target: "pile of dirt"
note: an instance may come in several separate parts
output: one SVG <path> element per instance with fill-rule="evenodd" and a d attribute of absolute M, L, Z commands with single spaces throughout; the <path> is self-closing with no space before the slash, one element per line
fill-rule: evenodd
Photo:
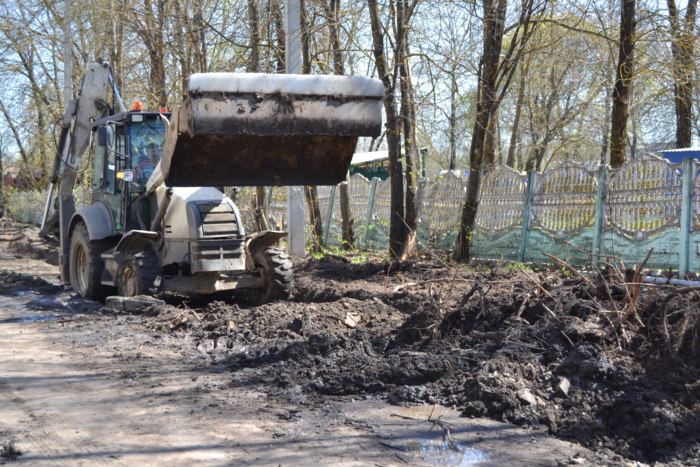
<path fill-rule="evenodd" d="M 636 309 L 629 308 L 630 293 L 602 280 L 587 280 L 557 271 L 532 271 L 495 268 L 486 272 L 428 262 L 351 264 L 339 258 L 331 257 L 303 262 L 297 270 L 295 302 L 276 302 L 254 308 L 221 300 L 195 307 L 172 298 L 169 304 L 149 307 L 146 312 L 159 329 L 189 333 L 195 339 L 197 350 L 232 372 L 232 386 L 257 386 L 275 396 L 298 403 L 321 397 L 382 394 L 395 403 L 439 403 L 457 408 L 468 416 L 484 416 L 521 425 L 544 428 L 556 436 L 643 462 L 700 463 L 698 355 L 700 292 L 646 287 L 635 297 Z M 669 339 L 674 332 L 684 338 Z"/>
<path fill-rule="evenodd" d="M 15 292 L 22 292 L 31 290 L 41 294 L 48 295 L 57 293 L 64 288 L 51 283 L 42 278 L 30 275 L 4 270 L 0 270 L 0 294 L 7 295 L 11 295 Z"/>
<path fill-rule="evenodd" d="M 484 416 L 544 431 L 602 452 L 642 462 L 700 465 L 700 339 L 700 292 L 696 288 L 636 287 L 604 275 L 585 276 L 560 271 L 491 267 L 470 268 L 427 261 L 392 263 L 376 261 L 355 265 L 342 258 L 330 256 L 297 264 L 295 300 L 250 307 L 242 300 L 219 297 L 215 300 L 169 295 L 165 304 L 149 305 L 140 311 L 151 333 L 185 333 L 194 343 L 193 352 L 204 354 L 217 366 L 230 370 L 232 387 L 253 387 L 275 398 L 297 404 L 322 403 L 324 398 L 360 398 L 369 394 L 380 395 L 397 404 L 442 404 L 456 408 L 467 416 Z M 0 275 L 0 292 L 46 288 L 46 293 L 57 293 L 59 289 L 44 280 L 4 271 Z M 39 254 L 29 240 L 28 249 Z"/>
<path fill-rule="evenodd" d="M 18 257 L 30 258 L 42 260 L 52 265 L 58 265 L 58 242 L 55 238 L 45 239 L 39 238 L 39 230 L 36 226 L 17 223 L 8 219 L 0 219 L 0 240 L 7 242 L 7 249 Z"/>

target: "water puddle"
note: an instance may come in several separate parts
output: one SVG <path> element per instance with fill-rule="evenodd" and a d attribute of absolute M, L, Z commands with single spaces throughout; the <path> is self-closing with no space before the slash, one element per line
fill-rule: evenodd
<path fill-rule="evenodd" d="M 487 453 L 481 450 L 473 449 L 458 443 L 450 443 L 441 439 L 431 438 L 412 440 L 404 444 L 409 450 L 421 456 L 429 465 L 463 467 L 476 466 L 483 465 L 489 461 L 489 457 Z"/>
<path fill-rule="evenodd" d="M 53 300 L 42 297 L 37 297 L 32 300 L 33 296 L 30 292 L 22 291 L 15 291 L 12 296 L 4 296 L 0 295 L 0 308 L 6 312 L 5 317 L 0 320 L 0 324 L 25 323 L 48 321 L 72 316 L 77 313 L 65 308 L 60 313 L 55 305 L 51 307 L 51 304 L 56 304 Z M 46 313 L 46 309 L 53 309 L 57 312 L 55 313 Z M 31 308 L 38 308 L 43 310 L 40 312 Z"/>

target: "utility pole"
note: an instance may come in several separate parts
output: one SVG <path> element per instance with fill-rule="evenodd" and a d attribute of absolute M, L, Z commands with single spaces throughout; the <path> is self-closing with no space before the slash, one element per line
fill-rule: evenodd
<path fill-rule="evenodd" d="M 291 256 L 300 257 L 305 257 L 305 219 L 303 186 L 289 186 L 288 191 L 287 203 L 288 251 Z M 300 0 L 286 0 L 285 7 L 285 65 L 287 74 L 301 74 L 302 63 L 300 5 Z"/>

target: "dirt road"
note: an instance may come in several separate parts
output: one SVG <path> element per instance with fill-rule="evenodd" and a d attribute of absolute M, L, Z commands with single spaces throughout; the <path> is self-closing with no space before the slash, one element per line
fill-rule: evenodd
<path fill-rule="evenodd" d="M 334 259 L 301 265 L 298 276 L 299 295 L 295 302 L 279 302 L 251 309 L 242 303 L 169 297 L 166 304 L 123 313 L 81 299 L 56 284 L 57 269 L 39 258 L 51 252 L 17 240 L 32 235 L 3 222 L 0 235 L 0 463 L 35 465 L 557 465 L 586 463 L 592 465 L 636 465 L 613 444 L 592 446 L 591 427 L 582 440 L 595 450 L 554 438 L 547 416 L 565 432 L 567 408 L 579 403 L 595 411 L 582 382 L 572 376 L 572 405 L 561 394 L 546 396 L 542 388 L 558 378 L 537 384 L 539 367 L 510 354 L 513 366 L 485 355 L 481 363 L 475 361 L 470 347 L 481 348 L 478 341 L 468 341 L 465 321 L 457 341 L 437 338 L 436 331 L 447 337 L 445 308 L 433 317 L 430 304 L 461 299 L 475 287 L 468 282 L 449 299 L 433 266 L 410 266 L 397 276 L 386 275 L 382 265 L 354 266 Z M 477 328 L 469 335 L 492 346 L 494 341 Z M 486 418 L 464 418 L 461 413 L 515 421 L 520 427 Z M 693 459 L 692 447 L 671 453 L 677 458 Z M 675 424 L 693 424 L 692 410 Z M 683 465 L 681 460 L 666 459 L 669 464 Z M 480 305 L 488 316 L 486 297 Z M 482 392 L 473 400 L 474 385 Z M 416 285 L 415 277 L 423 277 L 424 284 Z M 460 410 L 444 408 L 445 402 Z"/>

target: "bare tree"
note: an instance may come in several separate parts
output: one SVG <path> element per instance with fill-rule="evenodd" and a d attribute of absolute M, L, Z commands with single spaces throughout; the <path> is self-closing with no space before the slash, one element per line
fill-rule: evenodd
<path fill-rule="evenodd" d="M 130 11 L 130 16 L 135 31 L 142 40 L 147 49 L 150 62 L 149 82 L 150 86 L 149 100 L 152 107 L 167 107 L 167 92 L 165 66 L 165 49 L 164 36 L 166 0 L 143 0 L 142 8 L 132 7 Z"/>
<path fill-rule="evenodd" d="M 309 217 L 309 222 L 311 226 L 311 239 L 310 252 L 321 252 L 323 245 L 323 228 L 318 199 L 318 191 L 316 186 L 305 186 L 304 191 Z M 311 43 L 308 13 L 305 0 L 300 0 L 301 20 L 300 24 L 301 30 L 302 56 L 302 74 L 308 74 L 311 72 L 311 53 L 310 49 Z"/>
<path fill-rule="evenodd" d="M 249 27 L 250 31 L 250 52 L 246 69 L 249 72 L 260 72 L 260 48 L 262 40 L 260 29 L 259 14 L 256 0 L 248 0 L 247 2 Z M 258 231 L 268 230 L 268 220 L 266 206 L 266 187 L 262 186 L 255 186 L 255 195 L 253 201 L 253 212 L 255 225 Z"/>
<path fill-rule="evenodd" d="M 340 0 L 331 0 L 327 3 L 323 2 L 325 10 L 329 32 L 329 36 L 333 62 L 333 70 L 336 75 L 344 75 L 345 71 L 343 55 L 340 42 Z M 354 231 L 354 221 L 350 207 L 350 197 L 348 189 L 348 175 L 347 173 L 345 182 L 340 184 L 338 188 L 339 194 L 339 202 L 341 213 L 341 232 L 342 248 L 348 250 L 353 248 L 355 244 Z"/>
<path fill-rule="evenodd" d="M 470 254 L 471 237 L 475 222 L 478 205 L 478 196 L 482 172 L 487 166 L 495 160 L 495 125 L 498 108 L 506 93 L 518 64 L 523 55 L 525 47 L 537 23 L 532 21 L 533 16 L 540 15 L 544 12 L 547 1 L 524 0 L 521 5 L 521 10 L 516 23 L 513 27 L 506 50 L 502 53 L 508 0 L 483 0 L 483 50 L 478 75 L 478 90 L 476 115 L 470 151 L 470 168 L 465 202 L 462 212 L 460 227 L 455 253 L 456 259 L 468 259 Z"/>
<path fill-rule="evenodd" d="M 697 8 L 697 0 L 688 0 L 685 18 L 681 18 L 675 0 L 667 0 L 671 39 L 672 65 L 674 84 L 675 109 L 676 117 L 676 147 L 681 148 L 691 146 L 692 124 L 693 119 L 692 114 L 694 56 L 695 46 L 695 27 Z"/>
<path fill-rule="evenodd" d="M 407 194 L 408 210 L 404 200 L 403 167 L 401 160 L 401 147 L 402 118 L 411 120 L 411 115 L 402 115 L 397 107 L 397 80 L 403 72 L 405 77 L 400 81 L 408 80 L 408 65 L 407 46 L 409 25 L 418 1 L 414 0 L 409 4 L 404 0 L 391 0 L 390 9 L 395 15 L 395 36 L 392 42 L 394 69 L 390 70 L 385 49 L 385 29 L 381 21 L 377 0 L 368 0 L 372 37 L 374 61 L 379 76 L 383 83 L 385 92 L 384 107 L 386 115 L 386 136 L 389 156 L 391 188 L 389 251 L 391 257 L 397 259 L 408 256 L 412 244 L 408 240 L 410 235 L 415 235 L 414 227 L 416 222 L 415 215 L 415 194 Z M 407 154 L 407 177 L 414 177 L 408 174 L 410 168 L 412 172 L 414 162 L 408 160 L 411 155 Z M 412 178 L 407 178 L 407 190 L 415 190 L 415 184 L 411 183 Z M 401 110 L 407 111 L 407 107 L 403 104 Z M 408 87 L 404 87 L 404 92 L 410 92 Z M 404 97 L 410 100 L 410 95 Z M 402 72 L 400 67 L 405 67 Z"/>
<path fill-rule="evenodd" d="M 610 163 L 613 168 L 621 166 L 626 161 L 627 141 L 627 134 L 626 129 L 629 112 L 629 103 L 631 95 L 631 87 L 633 75 L 635 35 L 636 22 L 635 18 L 636 6 L 636 0 L 622 0 L 620 29 L 619 56 L 612 101 L 612 109 L 610 148 Z"/>

